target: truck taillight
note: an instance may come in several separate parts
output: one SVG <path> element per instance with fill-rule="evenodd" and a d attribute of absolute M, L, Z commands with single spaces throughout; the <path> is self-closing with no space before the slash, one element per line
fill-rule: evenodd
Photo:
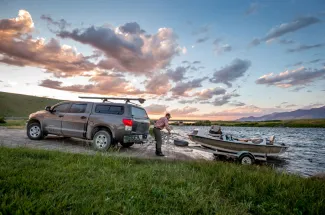
<path fill-rule="evenodd" d="M 123 124 L 126 126 L 132 126 L 133 124 L 133 123 L 132 119 L 123 119 Z"/>

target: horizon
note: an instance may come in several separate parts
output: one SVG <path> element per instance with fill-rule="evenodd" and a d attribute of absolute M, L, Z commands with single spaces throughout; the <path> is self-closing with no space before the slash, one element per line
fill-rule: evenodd
<path fill-rule="evenodd" d="M 152 1 L 146 0 L 139 2 L 130 1 L 78 1 L 78 3 L 61 1 L 52 2 L 27 1 L 11 1 L 5 0 L 0 2 L 0 91 L 5 92 L 67 100 L 80 100 L 77 96 L 140 97 L 148 100 L 142 106 L 148 111 L 150 118 L 158 118 L 168 112 L 180 121 L 197 119 L 215 121 L 229 121 L 252 116 L 257 117 L 273 113 L 315 108 L 325 106 L 325 30 L 324 26 L 325 8 L 322 0 L 269 2 L 255 1 L 238 1 L 234 4 L 228 1 L 209 1 L 191 2 L 180 0 L 172 2 Z"/>

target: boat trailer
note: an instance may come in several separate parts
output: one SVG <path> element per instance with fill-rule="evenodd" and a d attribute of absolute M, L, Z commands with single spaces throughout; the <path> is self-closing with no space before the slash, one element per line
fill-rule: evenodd
<path fill-rule="evenodd" d="M 242 164 L 245 165 L 251 165 L 255 163 L 256 161 L 267 162 L 268 158 L 268 154 L 260 154 L 252 153 L 248 151 L 237 151 L 239 152 L 231 151 L 227 151 L 215 149 L 203 144 L 200 145 L 202 146 L 187 146 L 190 148 L 203 151 L 205 152 L 212 153 L 217 159 L 221 159 L 225 158 L 227 160 L 231 159 L 237 161 Z"/>

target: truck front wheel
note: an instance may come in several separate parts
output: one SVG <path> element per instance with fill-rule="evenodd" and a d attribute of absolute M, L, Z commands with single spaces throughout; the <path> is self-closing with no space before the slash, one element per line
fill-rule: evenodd
<path fill-rule="evenodd" d="M 34 140 L 39 140 L 43 139 L 44 136 L 42 130 L 40 123 L 36 122 L 32 123 L 30 123 L 27 127 L 27 137 L 28 135 L 29 139 Z"/>

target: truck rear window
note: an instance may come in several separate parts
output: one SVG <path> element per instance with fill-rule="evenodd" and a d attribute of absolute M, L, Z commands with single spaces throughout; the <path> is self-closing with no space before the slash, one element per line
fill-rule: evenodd
<path fill-rule="evenodd" d="M 133 117 L 138 118 L 148 118 L 146 111 L 144 109 L 131 106 L 133 107 L 131 107 L 132 115 Z"/>
<path fill-rule="evenodd" d="M 124 107 L 122 106 L 103 105 L 97 105 L 95 109 L 95 112 L 98 113 L 109 114 L 122 115 L 124 112 Z"/>

